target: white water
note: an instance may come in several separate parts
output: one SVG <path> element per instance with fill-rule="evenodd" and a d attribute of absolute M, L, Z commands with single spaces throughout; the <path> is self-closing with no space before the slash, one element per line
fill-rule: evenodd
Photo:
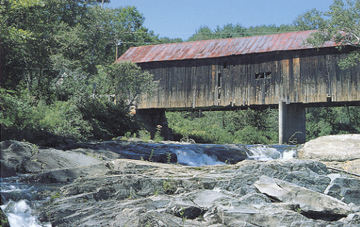
<path fill-rule="evenodd" d="M 211 156 L 207 155 L 201 147 L 197 147 L 189 145 L 185 145 L 175 149 L 170 149 L 173 154 L 174 152 L 177 156 L 177 159 L 180 164 L 191 166 L 217 165 L 223 165 L 227 163 L 219 161 L 215 155 Z M 248 152 L 247 153 L 249 159 L 261 161 L 265 161 L 277 159 L 291 159 L 296 157 L 296 150 L 293 146 L 271 145 L 247 145 Z"/>
<path fill-rule="evenodd" d="M 177 155 L 177 159 L 179 163 L 191 166 L 216 165 L 222 164 L 226 164 L 225 163 L 218 161 L 216 157 L 213 157 L 203 153 L 197 152 L 195 150 L 187 149 L 176 149 L 174 153 Z"/>
<path fill-rule="evenodd" d="M 18 183 L 12 184 L 6 183 L 1 180 L 1 194 L 5 201 L 5 194 L 9 195 L 13 195 L 13 197 L 19 197 L 20 199 L 16 201 L 11 200 L 11 199 L 7 201 L 4 205 L 0 206 L 0 207 L 6 215 L 8 219 L 10 227 L 51 227 L 51 223 L 40 223 L 37 219 L 37 217 L 33 216 L 31 208 L 28 200 L 23 198 L 30 198 L 32 193 L 33 187 L 29 187 L 26 185 L 20 184 L 16 184 Z"/>
<path fill-rule="evenodd" d="M 1 208 L 7 216 L 11 227 L 35 227 L 52 226 L 49 224 L 41 225 L 38 221 L 36 217 L 32 215 L 32 210 L 28 204 L 29 203 L 25 200 L 19 200 L 21 201 L 13 202 L 15 201 L 10 201 L 6 204 L 2 206 L 1 207 Z"/>
<path fill-rule="evenodd" d="M 291 159 L 296 157 L 296 149 L 293 147 L 277 145 L 268 146 L 266 145 L 251 145 L 247 148 L 249 148 L 248 158 L 254 160 L 265 161 L 277 159 Z"/>

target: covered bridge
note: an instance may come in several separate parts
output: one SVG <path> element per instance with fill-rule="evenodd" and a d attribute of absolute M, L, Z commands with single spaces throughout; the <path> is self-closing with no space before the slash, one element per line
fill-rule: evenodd
<path fill-rule="evenodd" d="M 301 143 L 305 142 L 305 107 L 309 106 L 352 105 L 360 105 L 360 65 L 345 70 L 339 69 L 338 62 L 346 56 L 354 47 L 347 46 L 339 50 L 334 42 L 326 42 L 322 47 L 316 48 L 304 43 L 313 31 L 296 32 L 250 37 L 222 39 L 135 47 L 130 48 L 117 61 L 130 61 L 138 64 L 143 70 L 147 70 L 154 74 L 154 79 L 158 84 L 158 88 L 154 95 L 149 97 L 144 97 L 137 107 L 140 110 L 160 109 L 164 110 L 197 109 L 223 109 L 271 106 L 279 109 L 279 142 L 294 142 Z"/>

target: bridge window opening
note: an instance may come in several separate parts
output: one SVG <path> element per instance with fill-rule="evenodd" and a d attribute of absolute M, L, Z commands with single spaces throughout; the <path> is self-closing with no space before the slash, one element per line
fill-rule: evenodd
<path fill-rule="evenodd" d="M 259 73 L 255 73 L 255 78 L 256 80 L 265 79 L 270 79 L 271 77 L 271 72 L 263 72 Z"/>
<path fill-rule="evenodd" d="M 227 69 L 227 62 L 225 61 L 223 65 L 223 69 Z"/>
<path fill-rule="evenodd" d="M 258 80 L 264 78 L 264 73 L 255 73 L 255 79 Z"/>
<path fill-rule="evenodd" d="M 271 72 L 265 72 L 265 77 L 266 79 L 270 79 L 271 77 Z"/>

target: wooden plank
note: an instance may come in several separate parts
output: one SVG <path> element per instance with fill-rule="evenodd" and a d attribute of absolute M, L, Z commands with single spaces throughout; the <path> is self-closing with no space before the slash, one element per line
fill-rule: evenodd
<path fill-rule="evenodd" d="M 294 59 L 293 57 L 293 79 L 294 87 L 293 85 L 294 98 L 294 102 L 300 102 L 300 59 L 297 55 Z"/>
<path fill-rule="evenodd" d="M 281 61 L 281 67 L 282 65 L 281 72 L 281 79 L 282 79 L 280 87 L 281 91 L 281 95 L 280 100 L 288 103 L 289 99 L 288 95 L 289 77 L 289 59 L 285 59 Z"/>
<path fill-rule="evenodd" d="M 216 66 L 214 63 L 211 67 L 211 94 L 210 96 L 212 100 L 210 101 L 212 101 L 211 106 L 214 106 L 215 104 L 216 96 L 215 98 L 216 94 L 216 90 L 215 92 L 216 88 Z"/>

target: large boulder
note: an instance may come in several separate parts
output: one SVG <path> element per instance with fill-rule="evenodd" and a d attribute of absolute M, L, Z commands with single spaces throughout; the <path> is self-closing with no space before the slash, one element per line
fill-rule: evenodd
<path fill-rule="evenodd" d="M 345 134 L 343 135 L 332 135 L 320 137 L 316 139 L 312 140 L 308 142 L 299 150 L 298 154 L 298 158 L 303 159 L 309 159 L 321 161 L 350 161 L 360 159 L 360 134 Z"/>

